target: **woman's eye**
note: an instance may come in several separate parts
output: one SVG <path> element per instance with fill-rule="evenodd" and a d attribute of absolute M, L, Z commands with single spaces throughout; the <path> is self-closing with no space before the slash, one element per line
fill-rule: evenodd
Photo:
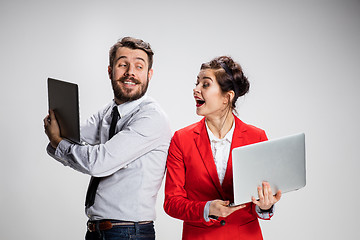
<path fill-rule="evenodd" d="M 210 84 L 208 83 L 202 83 L 202 86 L 200 87 L 206 88 L 210 86 Z M 197 82 L 196 81 L 195 86 L 197 86 L 201 83 L 199 82 Z"/>

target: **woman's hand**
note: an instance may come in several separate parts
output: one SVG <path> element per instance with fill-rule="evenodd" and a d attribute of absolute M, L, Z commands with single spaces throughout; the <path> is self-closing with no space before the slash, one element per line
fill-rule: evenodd
<path fill-rule="evenodd" d="M 229 206 L 230 201 L 214 200 L 210 203 L 209 214 L 210 215 L 211 215 L 219 217 L 226 217 L 238 210 L 245 207 L 247 205 L 243 205 L 235 206 L 233 207 Z"/>
<path fill-rule="evenodd" d="M 259 186 L 257 190 L 258 190 L 259 201 L 258 199 L 257 201 L 255 197 L 252 197 L 252 202 L 258 206 L 261 210 L 269 210 L 274 204 L 280 200 L 281 196 L 281 191 L 279 190 L 274 197 L 269 183 L 267 182 L 263 182 L 262 185 L 262 187 Z"/>

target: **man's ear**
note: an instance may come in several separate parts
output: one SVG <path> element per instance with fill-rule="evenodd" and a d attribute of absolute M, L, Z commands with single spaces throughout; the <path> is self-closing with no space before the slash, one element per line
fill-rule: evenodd
<path fill-rule="evenodd" d="M 112 67 L 110 66 L 108 66 L 108 74 L 110 79 L 112 79 Z"/>
<path fill-rule="evenodd" d="M 148 72 L 148 77 L 149 81 L 150 81 L 153 75 L 153 69 L 150 69 Z"/>

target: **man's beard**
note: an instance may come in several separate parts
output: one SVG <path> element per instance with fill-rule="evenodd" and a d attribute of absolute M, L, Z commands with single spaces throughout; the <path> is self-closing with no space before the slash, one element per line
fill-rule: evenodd
<path fill-rule="evenodd" d="M 123 77 L 117 80 L 111 80 L 113 90 L 115 98 L 123 103 L 139 99 L 140 98 L 146 93 L 148 87 L 149 79 L 148 77 L 146 83 L 142 84 L 140 81 L 135 78 L 129 77 Z M 117 82 L 119 81 L 123 83 L 127 79 L 131 80 L 136 83 L 140 85 L 140 87 L 139 91 L 135 92 L 136 93 L 131 94 L 132 90 L 131 89 L 127 89 L 123 90 L 118 84 Z"/>

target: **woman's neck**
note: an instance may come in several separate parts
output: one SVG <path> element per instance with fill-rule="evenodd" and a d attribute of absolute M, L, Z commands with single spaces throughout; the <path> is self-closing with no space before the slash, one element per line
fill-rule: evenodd
<path fill-rule="evenodd" d="M 229 110 L 222 116 L 210 117 L 206 117 L 205 120 L 209 129 L 214 135 L 216 137 L 220 139 L 224 138 L 227 133 L 231 130 L 234 121 L 234 117 L 231 110 Z"/>

